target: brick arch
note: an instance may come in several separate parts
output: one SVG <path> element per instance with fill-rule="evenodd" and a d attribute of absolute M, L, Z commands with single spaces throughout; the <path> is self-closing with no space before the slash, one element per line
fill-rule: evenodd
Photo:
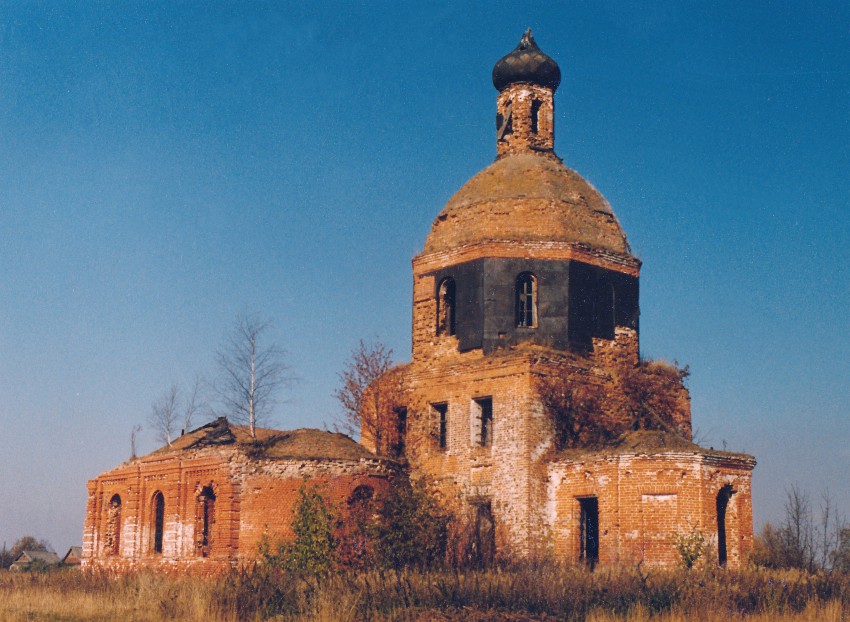
<path fill-rule="evenodd" d="M 103 536 L 103 551 L 106 556 L 116 556 L 120 554 L 121 535 L 122 523 L 122 510 L 123 502 L 120 493 L 113 493 L 107 500 L 104 507 Z"/>
<path fill-rule="evenodd" d="M 196 485 L 194 497 L 195 501 L 195 546 L 196 554 L 201 557 L 209 557 L 216 551 L 216 503 L 220 495 L 220 488 L 213 480 L 205 484 L 200 482 Z"/>
<path fill-rule="evenodd" d="M 151 507 L 149 520 L 150 538 L 150 551 L 155 554 L 162 554 L 164 541 L 165 517 L 165 497 L 162 491 L 158 489 L 151 495 Z"/>

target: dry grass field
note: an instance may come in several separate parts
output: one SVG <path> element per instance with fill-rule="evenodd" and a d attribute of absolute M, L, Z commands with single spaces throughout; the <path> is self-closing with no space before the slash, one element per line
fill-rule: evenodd
<path fill-rule="evenodd" d="M 299 577 L 263 568 L 215 577 L 173 576 L 141 573 L 119 577 L 70 571 L 43 573 L 0 573 L 0 619 L 12 621 L 123 621 L 156 622 L 169 620 L 215 622 L 266 620 L 340 622 L 352 621 L 399 622 L 553 622 L 557 620 L 592 622 L 648 621 L 659 622 L 715 622 L 741 620 L 755 622 L 850 621 L 850 576 L 837 574 L 750 570 L 743 572 L 617 570 L 541 567 L 473 572 L 401 572 L 335 573 L 323 579 Z"/>

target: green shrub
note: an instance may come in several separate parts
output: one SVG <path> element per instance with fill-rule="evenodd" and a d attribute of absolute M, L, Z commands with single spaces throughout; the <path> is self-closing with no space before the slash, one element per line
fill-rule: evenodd
<path fill-rule="evenodd" d="M 296 575 L 321 576 L 327 575 L 334 566 L 335 559 L 334 554 L 337 544 L 334 534 L 334 516 L 321 494 L 315 486 L 304 484 L 299 491 L 299 498 L 294 508 L 292 527 L 295 536 L 294 541 L 279 543 L 274 551 L 268 541 L 263 541 L 260 546 L 261 557 L 266 564 L 274 568 L 283 569 Z"/>

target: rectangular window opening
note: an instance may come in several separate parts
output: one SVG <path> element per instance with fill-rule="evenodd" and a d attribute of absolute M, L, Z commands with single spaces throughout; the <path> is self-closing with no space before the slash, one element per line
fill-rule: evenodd
<path fill-rule="evenodd" d="M 598 501 L 597 497 L 578 498 L 580 506 L 580 560 L 592 568 L 598 563 L 599 557 L 599 524 Z"/>
<path fill-rule="evenodd" d="M 477 432 L 477 444 L 482 447 L 491 447 L 493 439 L 493 406 L 491 397 L 473 399 Z"/>
<path fill-rule="evenodd" d="M 431 407 L 435 415 L 437 425 L 436 434 L 438 442 L 438 446 L 440 450 L 445 450 L 447 446 L 447 423 L 448 403 L 438 403 L 436 404 L 432 404 Z"/>
<path fill-rule="evenodd" d="M 396 457 L 401 457 L 405 455 L 406 449 L 407 423 L 408 410 L 403 407 L 399 407 L 394 410 L 396 417 L 396 442 L 394 452 Z"/>
<path fill-rule="evenodd" d="M 532 100 L 531 113 L 531 129 L 532 133 L 537 134 L 539 130 L 539 114 L 542 104 L 542 102 L 538 100 Z"/>

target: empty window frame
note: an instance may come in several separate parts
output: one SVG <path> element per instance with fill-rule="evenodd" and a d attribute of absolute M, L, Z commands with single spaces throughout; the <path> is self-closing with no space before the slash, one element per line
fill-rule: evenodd
<path fill-rule="evenodd" d="M 598 499 L 597 497 L 578 498 L 580 506 L 580 560 L 592 568 L 595 566 L 599 559 L 599 522 Z"/>
<path fill-rule="evenodd" d="M 497 113 L 496 123 L 497 125 L 497 140 L 500 141 L 505 140 L 505 137 L 513 133 L 512 122 L 512 103 L 508 103 L 503 114 Z"/>
<path fill-rule="evenodd" d="M 408 412 L 406 408 L 402 407 L 394 408 L 394 412 L 396 419 L 396 441 L 393 449 L 396 457 L 404 456 L 406 449 L 407 425 L 407 420 Z"/>
<path fill-rule="evenodd" d="M 474 398 L 472 411 L 473 419 L 472 424 L 474 444 L 483 447 L 491 447 L 494 435 L 493 406 L 492 397 Z"/>
<path fill-rule="evenodd" d="M 448 433 L 448 422 L 447 418 L 448 410 L 448 403 L 436 403 L 431 405 L 431 407 L 435 421 L 435 435 L 437 438 L 437 442 L 439 450 L 445 450 L 447 447 Z"/>
<path fill-rule="evenodd" d="M 203 557 L 209 556 L 212 550 L 213 544 L 213 528 L 215 521 L 215 506 L 216 496 L 212 486 L 204 486 L 198 497 L 198 513 L 196 531 L 197 538 L 196 541 L 199 555 Z"/>
<path fill-rule="evenodd" d="M 542 105 L 542 101 L 534 99 L 531 105 L 531 131 L 533 134 L 537 134 L 539 130 L 539 116 Z"/>
<path fill-rule="evenodd" d="M 455 335 L 456 297 L 456 286 L 453 278 L 449 277 L 442 280 L 439 285 L 437 293 L 437 327 L 436 331 L 438 335 Z"/>
<path fill-rule="evenodd" d="M 153 496 L 152 536 L 152 552 L 158 554 L 163 553 L 163 543 L 164 527 L 165 503 L 163 493 L 158 491 Z"/>
<path fill-rule="evenodd" d="M 104 551 L 106 555 L 119 555 L 120 549 L 121 525 L 122 502 L 120 495 L 114 494 L 108 503 L 106 509 L 106 516 L 104 534 Z"/>
<path fill-rule="evenodd" d="M 538 324 L 538 290 L 536 277 L 531 272 L 523 272 L 516 278 L 516 292 L 515 296 L 516 306 L 516 327 L 536 328 Z"/>

